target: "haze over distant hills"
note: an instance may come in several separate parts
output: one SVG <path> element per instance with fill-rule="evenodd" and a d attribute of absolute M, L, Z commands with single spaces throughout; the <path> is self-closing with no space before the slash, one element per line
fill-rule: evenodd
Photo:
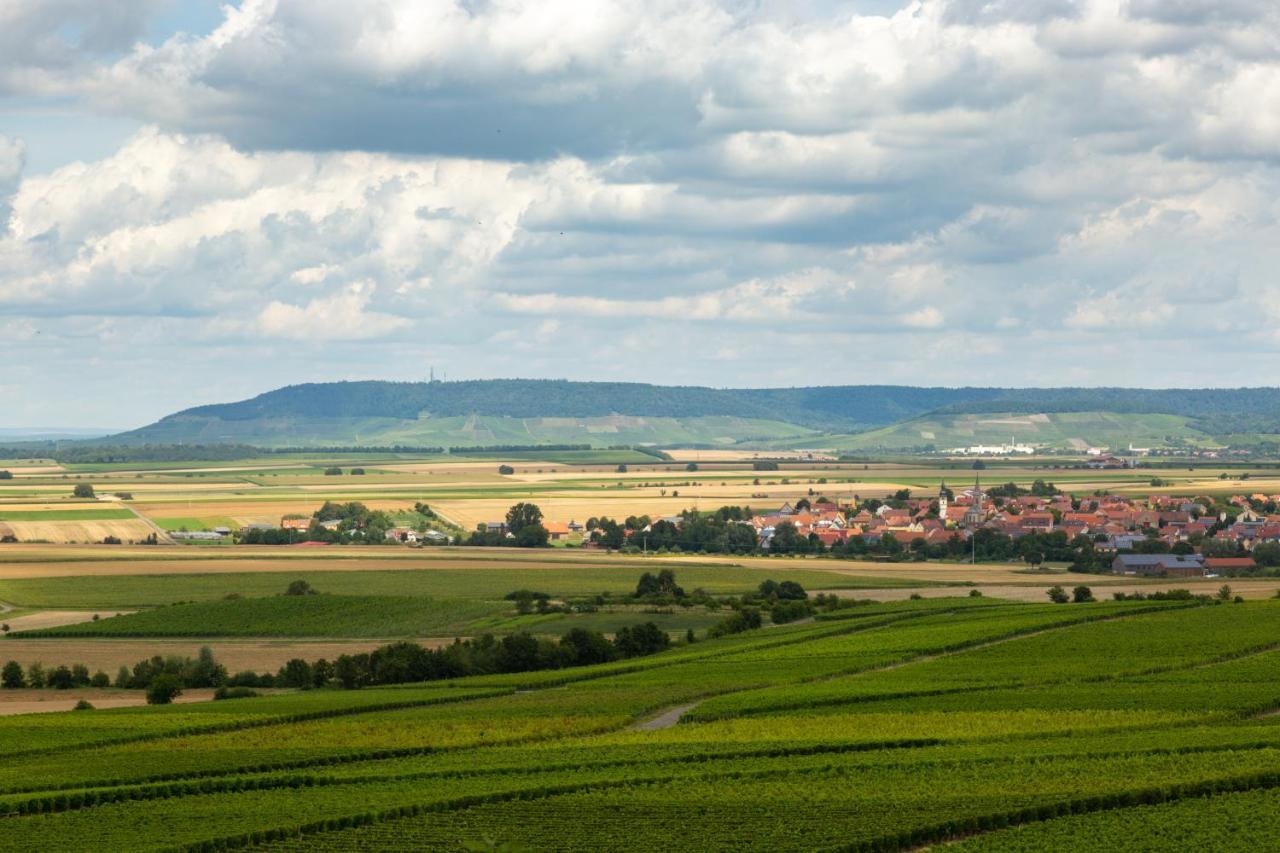
<path fill-rule="evenodd" d="M 463 446 L 559 444 L 624 445 L 693 445 L 850 450 L 944 448 L 1011 439 L 1063 449 L 1142 442 L 1143 446 L 1253 444 L 1280 438 L 1280 389 L 952 388 L 897 386 L 831 386 L 761 389 L 721 389 L 614 382 L 500 379 L 453 382 L 407 383 L 368 381 L 306 384 L 286 387 L 243 401 L 194 407 L 108 440 L 119 444 L 236 443 L 267 447 L 355 445 Z"/>

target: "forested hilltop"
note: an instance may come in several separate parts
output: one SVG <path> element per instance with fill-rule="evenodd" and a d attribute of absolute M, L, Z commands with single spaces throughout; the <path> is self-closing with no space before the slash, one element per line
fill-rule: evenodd
<path fill-rule="evenodd" d="M 239 443 L 266 446 L 305 446 L 343 444 L 491 445 L 560 443 L 689 445 L 822 446 L 817 437 L 865 433 L 926 416 L 947 418 L 986 413 L 1112 413 L 1120 415 L 1172 415 L 1188 419 L 1189 435 L 1280 434 L 1280 388 L 1196 389 L 1061 388 L 1055 389 L 954 388 L 871 385 L 758 389 L 727 389 L 614 382 L 502 379 L 420 383 L 369 381 L 306 384 L 284 387 L 241 402 L 200 406 L 173 414 L 152 425 L 110 438 L 112 443 Z"/>

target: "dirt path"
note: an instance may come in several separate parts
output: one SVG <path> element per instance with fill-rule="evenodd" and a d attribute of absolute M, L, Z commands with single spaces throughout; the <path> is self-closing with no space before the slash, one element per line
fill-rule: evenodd
<path fill-rule="evenodd" d="M 158 542 L 167 545 L 173 545 L 177 544 L 169 535 L 167 531 L 162 528 L 155 522 L 151 519 L 145 516 L 129 503 L 122 501 L 119 503 L 132 513 L 132 514 L 145 524 L 156 534 Z"/>
<path fill-rule="evenodd" d="M 673 727 L 678 724 L 682 716 L 696 707 L 701 702 L 694 702 L 673 707 L 652 718 L 634 724 L 631 728 L 636 731 L 656 731 Z"/>

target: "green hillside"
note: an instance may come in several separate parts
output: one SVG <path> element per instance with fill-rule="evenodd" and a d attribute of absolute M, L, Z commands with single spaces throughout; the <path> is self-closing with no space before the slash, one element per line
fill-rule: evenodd
<path fill-rule="evenodd" d="M 657 444 L 733 445 L 747 441 L 787 440 L 822 435 L 816 430 L 792 423 L 727 416 L 709 416 L 680 418 L 621 415 L 594 417 L 544 417 L 522 418 L 482 415 L 432 417 L 426 414 L 412 419 L 380 417 L 315 417 L 299 416 L 236 420 L 184 415 L 168 418 L 143 431 L 149 443 L 251 444 L 260 447 L 387 446 L 422 446 L 439 447 L 555 444 L 586 444 L 604 446 Z"/>
<path fill-rule="evenodd" d="M 399 446 L 435 447 L 557 444 L 686 446 L 807 447 L 856 450 L 946 447 L 1005 442 L 1011 437 L 1048 447 L 1213 444 L 1216 436 L 1234 435 L 1233 444 L 1258 443 L 1260 435 L 1280 433 L 1280 389 L 954 388 L 895 386 L 836 386 L 751 389 L 731 389 L 634 383 L 504 379 L 421 383 L 362 381 L 287 386 L 243 401 L 186 409 L 143 428 L 92 442 L 97 445 L 194 445 L 237 444 L 260 447 Z"/>
<path fill-rule="evenodd" d="M 854 435 L 828 436 L 819 446 L 842 450 L 945 450 L 976 445 L 1000 445 L 1012 441 L 1044 448 L 1082 451 L 1089 447 L 1126 448 L 1130 445 L 1153 448 L 1179 446 L 1219 447 L 1220 442 L 1199 428 L 1194 420 L 1186 416 L 1166 414 L 1128 414 L 1109 412 L 1070 412 L 1066 413 L 1005 413 L 934 415 L 914 419 L 887 427 Z"/>

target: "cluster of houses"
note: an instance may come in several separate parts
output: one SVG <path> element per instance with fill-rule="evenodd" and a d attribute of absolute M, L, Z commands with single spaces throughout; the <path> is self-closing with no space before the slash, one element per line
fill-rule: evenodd
<path fill-rule="evenodd" d="M 971 488 L 955 493 L 942 484 L 936 499 L 916 498 L 848 512 L 829 502 L 798 508 L 788 505 L 750 519 L 766 549 L 779 524 L 789 521 L 801 536 L 815 535 L 827 547 L 842 544 L 855 535 L 872 544 L 889 534 L 905 545 L 920 539 L 931 545 L 943 543 L 958 535 L 964 540 L 980 529 L 990 529 L 1016 540 L 1028 534 L 1062 532 L 1070 542 L 1078 536 L 1087 536 L 1101 553 L 1116 553 L 1112 570 L 1120 574 L 1183 576 L 1201 576 L 1251 568 L 1256 564 L 1250 557 L 1205 557 L 1199 554 L 1131 554 L 1154 540 L 1173 550 L 1180 543 L 1219 542 L 1223 546 L 1212 550 L 1251 550 L 1262 542 L 1280 542 L 1280 515 L 1263 515 L 1253 509 L 1257 504 L 1280 505 L 1280 495 L 1232 496 L 1233 512 L 1214 511 L 1206 499 L 1159 495 L 1140 500 L 1114 494 L 1075 499 L 1063 493 L 1050 496 L 1025 495 L 1004 499 L 990 497 L 977 479 Z"/>
<path fill-rule="evenodd" d="M 874 544 L 887 534 L 905 544 L 922 538 L 927 544 L 942 544 L 958 533 L 965 537 L 980 527 L 994 527 L 1015 538 L 1029 532 L 1050 532 L 1056 526 L 1052 509 L 1071 511 L 1071 499 L 1064 495 L 1049 499 L 1026 496 L 1011 499 L 999 507 L 982 489 L 977 478 L 973 488 L 955 494 L 942 483 L 936 499 L 917 498 L 899 502 L 900 506 L 884 504 L 873 510 L 862 508 L 851 514 L 830 503 L 820 503 L 798 510 L 788 503 L 775 512 L 754 517 L 750 522 L 758 530 L 762 547 L 768 547 L 779 524 L 789 521 L 801 536 L 815 535 L 827 547 L 839 545 L 856 536 Z"/>

